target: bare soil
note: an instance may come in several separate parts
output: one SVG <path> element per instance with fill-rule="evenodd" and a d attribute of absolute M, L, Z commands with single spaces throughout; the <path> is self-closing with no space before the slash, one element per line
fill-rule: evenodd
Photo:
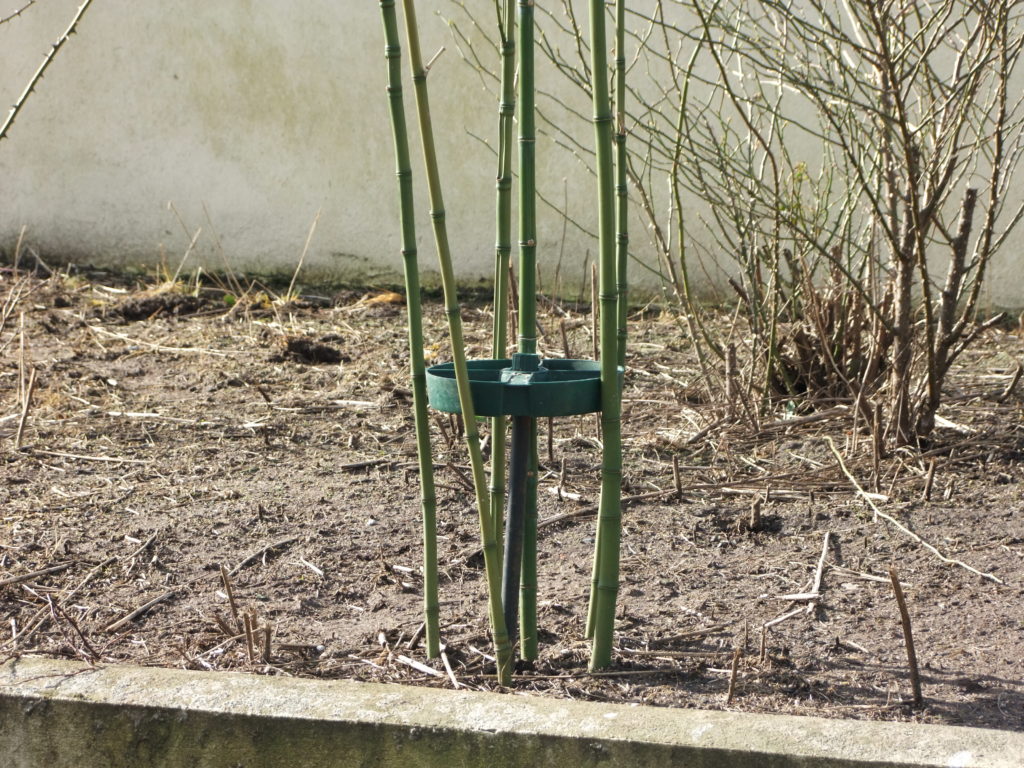
<path fill-rule="evenodd" d="M 20 276 L 0 271 L 3 312 L 0 352 L 0 658 L 29 653 L 119 663 L 495 689 L 475 513 L 456 422 L 439 416 L 433 425 L 439 490 L 442 619 L 449 673 L 416 642 L 421 613 L 419 508 L 403 306 L 389 298 L 344 291 L 324 301 L 273 302 L 271 294 L 229 307 L 218 291 L 143 290 L 80 278 Z M 689 345 L 671 312 L 635 316 L 625 394 L 625 496 L 637 497 L 624 511 L 620 607 L 613 669 L 587 674 L 588 645 L 583 638 L 600 459 L 593 416 L 565 419 L 541 424 L 540 660 L 519 669 L 511 692 L 651 705 L 950 723 L 1018 730 L 1024 728 L 1024 502 L 1021 497 L 1024 422 L 1019 390 L 1006 393 L 1024 349 L 1017 333 L 993 328 L 959 363 L 933 445 L 875 460 L 870 437 L 842 402 L 778 417 L 751 428 L 705 399 Z M 552 357 L 564 352 L 558 325 L 564 321 L 570 354 L 589 358 L 592 342 L 588 309 L 547 305 L 543 350 Z M 923 685 L 924 707 L 911 707 L 908 663 L 888 569 L 895 568 L 907 597 Z M 485 357 L 488 307 L 465 308 L 471 356 Z M 428 305 L 426 323 L 434 360 L 448 355 L 441 307 Z M 31 370 L 37 374 L 19 448 L 16 444 Z M 936 467 L 929 501 L 923 494 L 931 462 Z M 792 598 L 813 590 L 820 569 L 819 599 Z M 753 506 L 762 517 L 750 531 Z M 735 657 L 735 686 L 727 702 Z"/>

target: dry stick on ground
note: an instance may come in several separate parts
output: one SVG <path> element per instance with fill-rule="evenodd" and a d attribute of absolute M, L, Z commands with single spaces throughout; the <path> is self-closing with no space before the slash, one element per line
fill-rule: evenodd
<path fill-rule="evenodd" d="M 255 653 L 252 623 L 249 614 L 243 614 L 243 622 L 248 658 L 250 662 L 255 662 Z"/>
<path fill-rule="evenodd" d="M 124 334 L 112 332 L 95 325 L 87 325 L 86 327 L 95 334 L 123 341 L 129 344 L 147 347 L 153 351 L 174 354 L 205 354 L 220 357 L 230 357 L 237 353 L 216 350 L 207 348 L 187 347 L 170 347 L 143 340 L 130 337 Z"/>
<path fill-rule="evenodd" d="M 1024 366 L 1018 363 L 1010 381 L 997 398 L 997 403 L 1003 403 L 1012 393 L 1016 387 L 1024 373 Z"/>
<path fill-rule="evenodd" d="M 792 610 L 764 623 L 762 626 L 762 631 L 775 626 L 806 611 L 805 606 L 801 605 Z"/>
<path fill-rule="evenodd" d="M 23 311 L 19 313 L 19 330 L 18 334 L 19 342 L 18 371 L 18 382 L 17 402 L 24 407 L 26 386 L 26 356 L 25 323 L 25 314 Z"/>
<path fill-rule="evenodd" d="M 733 655 L 733 651 L 716 651 L 712 650 L 702 651 L 644 650 L 620 648 L 619 652 L 625 655 L 644 657 L 674 659 L 697 658 L 715 658 L 728 657 Z"/>
<path fill-rule="evenodd" d="M 858 494 L 869 506 L 877 517 L 881 517 L 906 535 L 912 538 L 945 563 L 958 566 L 983 578 L 1000 585 L 1005 585 L 1005 582 L 992 574 L 983 572 L 976 569 L 960 560 L 947 557 L 920 536 L 904 526 L 891 516 L 881 511 L 872 499 L 870 494 L 866 493 L 847 468 L 841 456 L 830 437 L 823 437 L 837 460 L 842 471 L 854 486 Z"/>
<path fill-rule="evenodd" d="M 922 499 L 925 501 L 930 501 L 934 480 L 936 465 L 936 461 L 934 457 L 929 461 L 925 484 L 922 493 Z"/>
<path fill-rule="evenodd" d="M 244 559 L 229 572 L 227 576 L 233 576 L 241 570 L 263 556 L 292 543 L 301 538 L 297 536 L 292 536 L 267 545 L 248 556 Z"/>
<path fill-rule="evenodd" d="M 910 618 L 903 592 L 895 568 L 889 568 L 889 574 L 899 610 L 908 660 L 914 707 L 919 707 L 923 705 L 923 700 L 916 655 L 912 634 Z"/>
<path fill-rule="evenodd" d="M 336 470 L 344 472 L 368 468 L 384 464 L 391 463 L 393 459 L 381 458 L 373 459 L 353 462 L 341 465 Z"/>
<path fill-rule="evenodd" d="M 220 614 L 220 613 L 214 610 L 213 614 L 215 622 L 223 634 L 229 638 L 238 637 L 237 631 L 231 628 Z"/>
<path fill-rule="evenodd" d="M 748 530 L 751 532 L 758 532 L 761 530 L 762 518 L 761 512 L 764 499 L 761 495 L 756 495 L 753 500 L 751 506 L 748 524 Z"/>
<path fill-rule="evenodd" d="M 395 658 L 397 661 L 425 674 L 435 677 L 445 677 L 445 674 L 430 667 L 403 655 L 397 655 Z"/>
<path fill-rule="evenodd" d="M 11 644 L 27 641 L 46 621 L 46 609 L 42 608 L 26 623 L 21 633 L 16 637 L 12 637 Z M 102 570 L 116 561 L 116 557 L 110 557 L 95 566 L 83 579 L 78 585 L 69 592 L 62 596 L 63 602 L 68 602 L 74 597 Z"/>
<path fill-rule="evenodd" d="M 225 566 L 221 563 L 220 572 L 223 586 L 227 595 L 231 612 L 235 622 L 237 632 L 243 632 L 243 625 L 240 619 L 238 610 L 229 578 L 230 575 Z"/>
<path fill-rule="evenodd" d="M 178 590 L 171 590 L 151 600 L 120 619 L 105 627 L 102 631 L 110 633 L 116 631 L 135 619 L 142 615 L 161 602 L 168 599 L 176 594 Z"/>
<path fill-rule="evenodd" d="M 144 542 L 125 558 L 127 560 L 132 560 L 143 552 L 154 543 L 160 531 L 154 533 Z"/>
<path fill-rule="evenodd" d="M 457 680 L 449 660 L 445 651 L 441 651 L 440 656 L 449 678 L 454 688 L 457 689 L 461 688 L 462 686 Z"/>
<path fill-rule="evenodd" d="M 415 649 L 424 636 L 426 627 L 426 622 L 421 622 L 406 646 L 406 649 L 411 651 Z"/>
<path fill-rule="evenodd" d="M 831 533 L 827 531 L 824 536 L 822 551 L 817 566 L 811 592 L 817 596 L 813 600 L 807 607 L 807 612 L 810 613 L 814 610 L 821 598 L 824 570 L 829 549 Z"/>
<path fill-rule="evenodd" d="M 151 464 L 152 460 L 142 460 L 119 457 L 97 456 L 92 456 L 29 448 L 25 450 L 33 455 L 41 455 L 72 459 L 76 460 L 119 463 L 142 464 Z"/>
<path fill-rule="evenodd" d="M 44 575 L 65 570 L 75 564 L 71 562 L 67 562 L 19 575 L 6 578 L 0 581 L 0 587 L 16 584 Z"/>
<path fill-rule="evenodd" d="M 262 656 L 264 663 L 269 664 L 271 659 L 271 647 L 273 628 L 269 621 L 263 628 L 263 643 Z"/>
<path fill-rule="evenodd" d="M 666 637 L 658 638 L 658 642 L 665 643 L 669 643 L 688 642 L 701 639 L 713 634 L 717 634 L 723 632 L 729 627 L 729 623 L 723 623 L 696 630 L 692 630 Z"/>
<path fill-rule="evenodd" d="M 573 511 L 552 516 L 538 522 L 538 528 L 549 526 L 563 521 L 591 515 L 598 513 L 598 505 L 593 505 Z M 642 500 L 665 497 L 675 493 L 675 489 L 663 490 L 623 497 L 621 501 L 623 505 Z"/>
<path fill-rule="evenodd" d="M 733 656 L 730 671 L 730 676 L 726 702 L 726 706 L 730 706 L 734 698 L 738 673 L 739 661 L 742 655 L 742 648 L 738 647 L 733 651 Z"/>
<path fill-rule="evenodd" d="M 56 622 L 58 614 L 69 624 L 79 637 L 90 656 L 92 660 L 97 661 L 100 659 L 100 655 L 91 644 L 75 620 L 64 611 L 62 607 L 53 601 L 49 595 L 47 595 L 47 601 L 51 614 Z"/>

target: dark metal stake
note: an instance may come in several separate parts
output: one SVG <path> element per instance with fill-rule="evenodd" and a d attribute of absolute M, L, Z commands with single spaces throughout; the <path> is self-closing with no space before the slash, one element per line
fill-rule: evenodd
<path fill-rule="evenodd" d="M 527 476 L 529 467 L 530 439 L 532 418 L 528 416 L 514 416 L 512 420 L 510 444 L 508 485 L 509 489 L 506 518 L 504 564 L 502 591 L 503 607 L 506 625 L 510 638 L 516 638 L 518 631 L 519 597 L 526 501 Z"/>

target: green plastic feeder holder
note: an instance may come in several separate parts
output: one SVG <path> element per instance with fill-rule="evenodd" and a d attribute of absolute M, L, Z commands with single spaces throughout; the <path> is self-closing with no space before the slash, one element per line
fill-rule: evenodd
<path fill-rule="evenodd" d="M 552 359 L 541 360 L 537 355 L 516 355 L 511 359 L 484 359 L 467 361 L 471 391 L 477 416 L 504 416 L 557 417 L 597 412 L 601 410 L 600 363 L 589 360 Z M 449 413 L 461 413 L 453 363 L 445 363 L 427 368 L 427 392 L 430 406 L 436 410 Z M 624 372 L 619 367 L 619 387 Z"/>

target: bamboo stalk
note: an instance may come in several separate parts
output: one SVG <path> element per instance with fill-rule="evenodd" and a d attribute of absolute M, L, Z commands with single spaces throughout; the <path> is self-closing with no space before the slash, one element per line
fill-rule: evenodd
<path fill-rule="evenodd" d="M 591 672 L 601 669 L 611 664 L 615 611 L 619 580 L 619 549 L 621 533 L 621 398 L 618 380 L 618 358 L 617 341 L 618 327 L 616 279 L 615 220 L 614 179 L 612 161 L 612 135 L 613 123 L 607 74 L 607 40 L 603 1 L 590 0 L 591 74 L 596 152 L 600 270 L 600 326 L 601 346 L 600 369 L 602 412 L 602 479 L 595 552 L 595 570 L 598 582 L 590 597 L 593 607 L 593 646 L 590 664 Z"/>
<path fill-rule="evenodd" d="M 518 32 L 519 46 L 519 174 L 520 184 L 519 207 L 519 333 L 517 349 L 519 353 L 535 354 L 537 349 L 536 328 L 536 150 L 535 105 L 534 6 L 532 0 L 518 0 L 519 16 Z"/>
<path fill-rule="evenodd" d="M 535 17 L 533 0 L 519 0 L 519 145 L 519 305 L 519 333 L 517 349 L 520 354 L 537 354 L 537 266 L 535 80 Z M 537 466 L 537 421 L 531 417 L 526 432 L 526 459 L 528 464 L 524 492 L 524 523 L 519 595 L 521 654 L 524 659 L 531 660 L 537 657 L 536 598 Z"/>
<path fill-rule="evenodd" d="M 512 0 L 503 0 L 499 27 L 501 50 L 501 72 L 498 137 L 498 164 L 496 188 L 496 248 L 494 285 L 492 359 L 504 359 L 507 352 L 507 332 L 509 297 L 509 274 L 511 254 L 512 184 L 512 138 L 515 109 L 515 12 Z M 499 415 L 491 420 L 491 470 L 490 503 L 496 533 L 500 536 L 502 525 L 501 517 L 505 494 L 506 418 Z"/>
<path fill-rule="evenodd" d="M 381 0 L 380 4 L 383 18 L 388 66 L 388 92 L 396 159 L 396 174 L 398 178 L 403 262 L 405 281 L 410 359 L 410 368 L 420 485 L 424 567 L 424 609 L 427 657 L 434 658 L 440 654 L 438 576 L 436 526 L 436 497 L 428 416 L 423 341 L 421 300 L 416 239 L 411 166 L 401 80 L 401 49 L 394 0 Z"/>
<path fill-rule="evenodd" d="M 539 463 L 537 447 L 537 419 L 531 419 L 529 465 L 527 477 L 526 502 L 519 605 L 520 609 L 520 654 L 523 659 L 534 662 L 538 656 L 537 613 L 537 540 L 538 520 L 537 495 Z"/>
<path fill-rule="evenodd" d="M 616 5 L 615 83 L 616 131 L 614 139 L 616 150 L 615 168 L 616 172 L 616 278 L 617 300 L 617 360 L 620 367 L 625 367 L 626 354 L 628 304 L 628 197 L 627 174 L 627 139 L 625 109 L 626 77 L 625 40 L 625 0 L 617 0 Z"/>
<path fill-rule="evenodd" d="M 432 126 L 427 88 L 427 71 L 422 62 L 415 12 L 414 0 L 403 0 L 410 63 L 415 90 L 418 120 L 425 165 L 435 244 L 438 256 L 458 395 L 465 428 L 465 440 L 473 473 L 473 480 L 479 516 L 489 597 L 489 612 L 497 660 L 498 681 L 505 686 L 511 682 L 511 646 L 501 607 L 501 558 L 495 533 L 475 411 L 470 388 L 463 332 L 456 293 L 456 285 L 445 219 L 445 214 Z"/>
<path fill-rule="evenodd" d="M 530 416 L 512 416 L 511 445 L 508 476 L 509 482 L 508 507 L 506 518 L 506 534 L 504 540 L 504 551 L 502 589 L 502 601 L 507 631 L 515 637 L 520 605 L 520 590 L 523 576 L 522 571 L 525 524 L 527 482 L 530 462 L 529 446 L 532 420 Z"/>

